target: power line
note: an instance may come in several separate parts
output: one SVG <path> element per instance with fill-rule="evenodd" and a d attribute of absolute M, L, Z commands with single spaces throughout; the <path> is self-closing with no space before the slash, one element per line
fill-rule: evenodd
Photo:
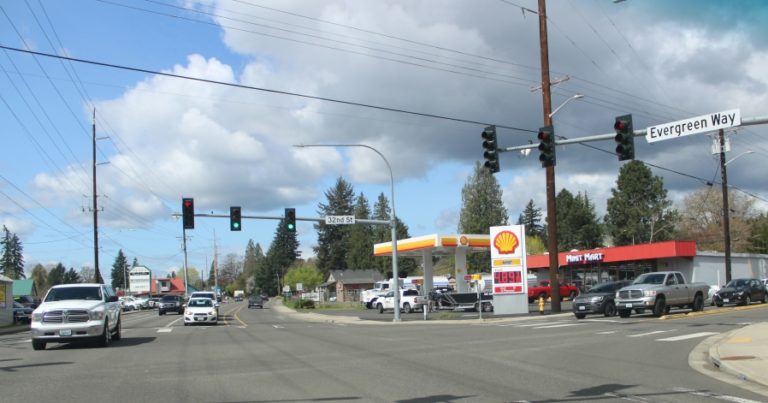
<path fill-rule="evenodd" d="M 366 108 L 430 118 L 438 119 L 483 126 L 494 125 L 500 128 L 530 133 L 537 133 L 537 131 L 513 126 L 499 124 L 452 117 L 428 113 L 411 111 L 397 108 L 368 104 L 364 103 L 310 95 L 266 88 L 226 82 L 182 75 L 128 66 L 52 54 L 7 46 L 0 44 L 0 48 L 17 52 L 52 58 L 61 59 L 87 64 L 155 75 L 206 83 L 259 91 L 268 93 L 291 96 Z"/>

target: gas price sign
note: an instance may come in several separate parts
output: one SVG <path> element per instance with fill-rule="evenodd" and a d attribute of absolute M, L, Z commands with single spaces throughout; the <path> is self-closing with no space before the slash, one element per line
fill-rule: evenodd
<path fill-rule="evenodd" d="M 492 227 L 490 232 L 491 248 L 491 255 L 493 279 L 493 294 L 516 294 L 527 293 L 527 279 L 526 272 L 524 227 L 519 225 L 508 226 Z"/>

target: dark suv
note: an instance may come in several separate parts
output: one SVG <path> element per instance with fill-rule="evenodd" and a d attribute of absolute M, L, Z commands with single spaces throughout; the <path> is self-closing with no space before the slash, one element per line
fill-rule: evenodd
<path fill-rule="evenodd" d="M 248 304 L 248 308 L 255 307 L 257 307 L 261 309 L 263 308 L 263 301 L 261 296 L 257 295 L 253 295 L 249 297 Z"/>
<path fill-rule="evenodd" d="M 163 315 L 170 311 L 171 312 L 175 312 L 179 314 L 183 314 L 184 310 L 183 301 L 183 297 L 179 295 L 166 295 L 161 298 L 159 302 L 159 307 L 158 309 L 159 315 Z"/>

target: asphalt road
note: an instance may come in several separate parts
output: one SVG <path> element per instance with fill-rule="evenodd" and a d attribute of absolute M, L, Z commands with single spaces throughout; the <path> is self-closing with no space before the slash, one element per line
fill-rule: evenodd
<path fill-rule="evenodd" d="M 745 311 L 723 311 L 717 315 L 661 320 L 647 316 L 634 316 L 628 319 L 595 317 L 578 321 L 570 315 L 547 315 L 502 322 L 452 321 L 447 323 L 411 321 L 399 324 L 373 321 L 360 324 L 302 322 L 274 309 L 247 309 L 245 303 L 223 304 L 224 320 L 217 326 L 185 327 L 175 315 L 158 316 L 155 310 L 124 315 L 124 339 L 104 348 L 73 345 L 50 345 L 46 351 L 32 351 L 28 332 L 0 336 L 0 400 L 4 402 L 297 402 L 308 401 L 491 402 L 514 401 L 547 402 L 677 402 L 768 401 L 768 397 L 725 383 L 692 369 L 689 360 L 697 345 L 710 336 L 764 319 L 768 305 Z"/>

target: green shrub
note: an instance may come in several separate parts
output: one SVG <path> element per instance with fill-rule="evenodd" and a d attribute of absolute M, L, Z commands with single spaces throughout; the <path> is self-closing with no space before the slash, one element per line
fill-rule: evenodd
<path fill-rule="evenodd" d="M 315 308 L 315 304 L 313 300 L 296 300 L 292 301 L 292 307 L 295 309 L 313 309 Z"/>

